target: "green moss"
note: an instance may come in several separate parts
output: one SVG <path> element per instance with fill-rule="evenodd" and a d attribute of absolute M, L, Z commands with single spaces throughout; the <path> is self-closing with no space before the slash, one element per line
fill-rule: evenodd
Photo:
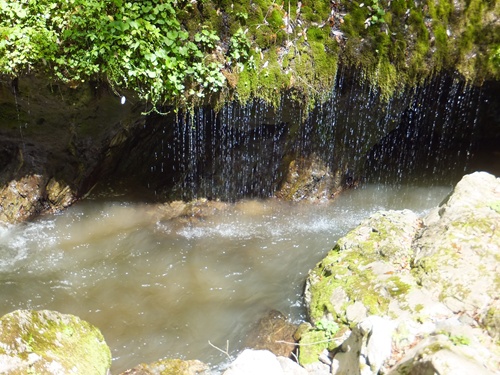
<path fill-rule="evenodd" d="M 328 348 L 328 342 L 320 342 L 328 340 L 328 339 L 324 331 L 312 330 L 302 334 L 300 344 L 302 344 L 299 348 L 299 362 L 301 365 L 305 365 L 313 363 L 318 362 L 318 358 L 321 353 L 324 349 Z M 310 345 L 315 343 L 319 343 L 315 345 Z"/>
<path fill-rule="evenodd" d="M 275 9 L 271 12 L 270 18 L 269 16 L 268 20 L 269 24 L 274 31 L 278 31 L 283 25 L 284 27 L 283 20 L 283 16 L 279 10 Z"/>
<path fill-rule="evenodd" d="M 499 213 L 500 213 L 500 201 L 496 201 L 491 203 L 487 206 L 489 207 L 493 210 L 494 210 Z"/>
<path fill-rule="evenodd" d="M 401 281 L 401 280 L 398 276 L 394 276 L 388 279 L 389 283 L 389 293 L 390 293 L 392 297 L 400 297 L 405 295 L 409 292 L 412 287 L 412 286 L 405 283 Z"/>
<path fill-rule="evenodd" d="M 174 6 L 176 21 L 180 23 L 179 30 L 187 30 L 191 42 L 201 26 L 216 31 L 220 38 L 219 52 L 215 58 L 228 69 L 224 55 L 232 35 L 241 28 L 246 29 L 253 50 L 257 47 L 273 59 L 268 61 L 273 70 L 271 75 L 266 68 L 240 78 L 245 82 L 237 85 L 227 82 L 218 100 L 236 96 L 245 100 L 253 96 L 261 98 L 273 103 L 278 103 L 283 90 L 293 90 L 292 94 L 306 108 L 316 101 L 322 101 L 326 92 L 334 86 L 337 62 L 356 67 L 364 72 L 372 84 L 380 88 L 383 97 L 387 98 L 408 86 L 417 84 L 430 75 L 442 69 L 457 70 L 467 78 L 478 81 L 500 77 L 500 29 L 491 21 L 499 12 L 498 1 L 469 0 L 465 7 L 457 8 L 452 0 L 425 0 L 421 2 L 398 0 L 388 1 L 380 0 L 379 4 L 385 10 L 385 24 L 369 21 L 375 11 L 355 1 L 343 0 L 335 11 L 336 15 L 344 14 L 343 23 L 335 22 L 335 30 L 340 26 L 345 35 L 337 42 L 330 34 L 331 1 L 327 0 L 307 0 L 297 14 L 297 0 L 281 3 L 268 0 L 242 1 L 218 0 L 204 0 L 194 4 L 187 2 Z M 165 96 L 176 105 L 187 105 L 182 98 L 187 94 L 180 90 L 177 96 Z M 283 18 L 289 12 L 294 23 L 289 35 L 285 33 Z M 45 69 L 40 60 L 29 64 L 32 69 Z M 13 127 L 18 126 L 11 116 L 5 115 Z M 10 27 L 0 29 L 0 34 L 8 35 Z M 97 70 L 103 72 L 103 77 L 111 77 L 105 72 L 104 65 Z M 276 83 L 276 90 L 270 90 L 270 82 Z M 302 33 L 306 28 L 308 41 L 304 40 Z M 117 62 L 111 71 L 115 71 L 122 62 Z M 201 48 L 207 56 L 213 52 Z M 282 58 L 283 49 L 289 54 Z M 140 83 L 137 88 L 143 90 L 144 85 Z M 124 82 L 114 82 L 117 87 Z M 289 71 L 297 73 L 288 76 Z"/>
<path fill-rule="evenodd" d="M 435 353 L 445 348 L 446 348 L 443 344 L 439 342 L 436 342 L 424 348 L 424 353 L 426 353 L 428 355 L 434 354 Z"/>
<path fill-rule="evenodd" d="M 30 353 L 34 353 L 45 359 L 45 361 L 36 361 L 29 369 L 35 372 L 47 373 L 45 366 L 50 362 L 55 361 L 68 373 L 76 368 L 79 373 L 104 375 L 111 365 L 111 354 L 100 331 L 88 323 L 70 315 L 61 315 L 48 311 L 30 311 L 26 312 L 16 311 L 3 317 L 1 325 L 2 329 L 1 342 L 10 346 L 12 352 L 8 355 L 14 355 L 25 361 Z M 24 373 L 24 369 L 20 372 L 12 371 L 13 375 Z"/>

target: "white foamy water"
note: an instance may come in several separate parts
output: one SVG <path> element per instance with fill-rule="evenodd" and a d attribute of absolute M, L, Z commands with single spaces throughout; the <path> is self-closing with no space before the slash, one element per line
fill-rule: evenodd
<path fill-rule="evenodd" d="M 336 240 L 358 225 L 363 219 L 380 209 L 412 209 L 422 215 L 440 202 L 450 191 L 449 187 L 391 189 L 378 186 L 366 186 L 361 189 L 345 192 L 336 202 L 321 204 L 293 204 L 274 201 L 244 201 L 205 217 L 159 220 L 152 206 L 120 202 L 103 202 L 85 201 L 57 215 L 40 218 L 34 222 L 0 230 L 0 315 L 16 309 L 51 309 L 76 315 L 100 328 L 113 354 L 113 373 L 118 373 L 141 363 L 149 363 L 165 357 L 198 359 L 215 366 L 225 361 L 225 356 L 208 345 L 208 340 L 223 348 L 228 340 L 232 355 L 242 349 L 249 330 L 269 309 L 278 309 L 298 323 L 305 318 L 302 300 L 302 290 L 307 273 L 335 244 Z"/>

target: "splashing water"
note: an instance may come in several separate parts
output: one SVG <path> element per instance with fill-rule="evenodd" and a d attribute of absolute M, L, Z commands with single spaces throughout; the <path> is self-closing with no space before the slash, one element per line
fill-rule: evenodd
<path fill-rule="evenodd" d="M 292 204 L 271 200 L 249 200 L 230 205 L 219 203 L 203 216 L 162 220 L 158 205 L 85 201 L 57 215 L 44 217 L 33 222 L 0 231 L 0 314 L 23 308 L 50 309 L 77 315 L 100 328 L 112 350 L 114 374 L 141 363 L 149 363 L 164 357 L 198 359 L 210 363 L 215 369 L 227 359 L 208 345 L 208 341 L 223 347 L 228 339 L 233 356 L 244 347 L 247 334 L 268 309 L 278 309 L 299 323 L 306 317 L 301 296 L 307 271 L 324 257 L 338 239 L 374 211 L 384 208 L 412 208 L 421 213 L 438 203 L 449 191 L 450 187 L 391 189 L 377 185 L 368 185 L 362 188 L 346 192 L 337 201 L 320 205 Z"/>

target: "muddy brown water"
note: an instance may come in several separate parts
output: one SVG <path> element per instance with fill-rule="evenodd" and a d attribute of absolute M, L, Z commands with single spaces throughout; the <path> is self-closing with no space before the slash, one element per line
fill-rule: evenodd
<path fill-rule="evenodd" d="M 127 202 L 84 201 L 57 215 L 43 217 L 33 222 L 0 230 L 0 315 L 19 309 L 51 309 L 76 315 L 100 328 L 113 354 L 112 373 L 117 374 L 140 363 L 149 363 L 164 357 L 198 359 L 210 364 L 216 372 L 225 366 L 227 357 L 210 346 L 208 341 L 224 349 L 228 340 L 231 355 L 239 353 L 252 326 L 270 309 L 279 310 L 298 323 L 305 319 L 302 292 L 307 273 L 334 245 L 337 240 L 371 214 L 382 209 L 411 209 L 422 215 L 441 202 L 450 191 L 450 187 L 417 188 L 413 187 L 389 188 L 385 186 L 370 185 L 345 193 L 333 203 L 296 204 L 273 201 L 243 201 L 201 217 L 160 220 L 151 213 L 151 206 Z"/>

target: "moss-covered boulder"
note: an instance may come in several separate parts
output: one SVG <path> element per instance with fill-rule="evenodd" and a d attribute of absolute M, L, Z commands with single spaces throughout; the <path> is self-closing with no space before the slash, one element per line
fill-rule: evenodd
<path fill-rule="evenodd" d="M 484 310 L 493 300 L 499 298 L 500 280 L 498 269 L 500 257 L 500 179 L 486 173 L 479 172 L 464 177 L 457 185 L 449 199 L 426 218 L 427 224 L 423 229 L 418 240 L 414 245 L 415 255 L 413 271 L 420 285 L 431 291 L 434 297 L 442 301 L 454 312 L 467 312 L 473 316 L 476 309 Z"/>
<path fill-rule="evenodd" d="M 455 358 L 466 355 L 476 361 L 466 361 L 460 365 L 468 370 L 462 373 L 491 373 L 500 367 L 499 329 L 500 325 L 499 298 L 500 237 L 497 233 L 500 223 L 500 179 L 484 172 L 477 172 L 462 179 L 448 198 L 422 220 L 410 211 L 379 212 L 373 215 L 339 241 L 336 247 L 310 272 L 306 285 L 306 301 L 311 321 L 316 324 L 315 335 L 304 335 L 300 342 L 318 349 L 312 354 L 319 360 L 319 351 L 328 348 L 332 362 L 332 373 L 352 373 L 377 374 L 380 370 L 392 374 L 416 374 L 426 368 L 440 374 L 460 373 L 442 369 L 456 369 Z M 371 342 L 376 336 L 373 332 L 382 331 L 378 320 L 389 327 L 393 323 L 394 333 L 384 347 L 393 348 L 380 357 L 381 344 Z M 326 344 L 328 321 L 353 329 L 349 337 L 332 337 Z M 431 339 L 425 340 L 414 350 L 409 350 L 429 335 Z"/>
<path fill-rule="evenodd" d="M 0 320 L 0 373 L 7 373 L 12 375 L 29 374 L 52 374 L 56 375 L 65 374 L 106 375 L 111 366 L 111 353 L 99 329 L 75 316 L 69 315 L 47 310 L 38 311 L 28 310 L 18 310 L 3 316 Z"/>
<path fill-rule="evenodd" d="M 356 323 L 368 315 L 396 313 L 404 306 L 408 306 L 408 302 L 403 301 L 403 296 L 416 285 L 409 272 L 412 253 L 412 242 L 422 221 L 411 211 L 397 211 L 379 212 L 362 222 L 360 226 L 338 241 L 336 246 L 309 274 L 306 284 L 305 296 L 310 318 L 314 323 L 324 318 L 329 318 L 345 324 Z M 414 303 L 411 308 L 417 308 Z"/>

